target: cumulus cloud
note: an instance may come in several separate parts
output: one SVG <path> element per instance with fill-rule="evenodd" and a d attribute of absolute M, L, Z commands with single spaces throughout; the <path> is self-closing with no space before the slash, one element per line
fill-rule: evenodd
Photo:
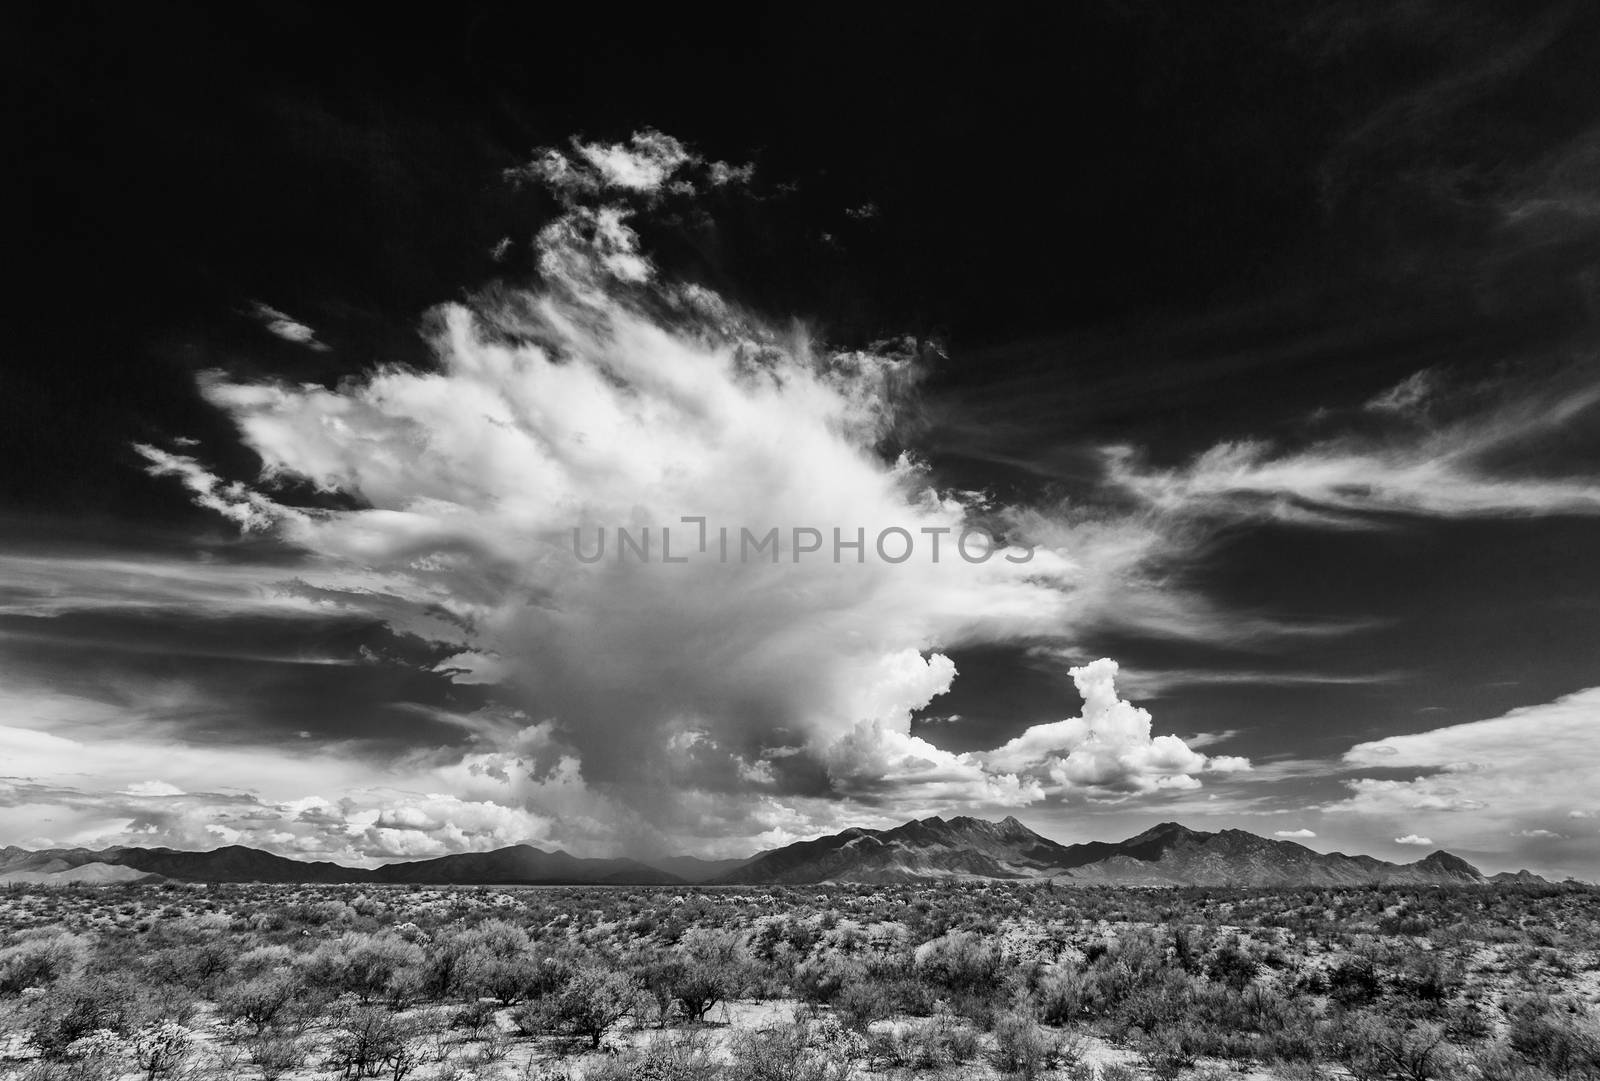
<path fill-rule="evenodd" d="M 1394 843 L 1411 846 L 1430 846 L 1434 843 L 1431 838 L 1412 834 L 1407 835 L 1394 838 Z"/>
<path fill-rule="evenodd" d="M 989 754 L 947 752 L 910 732 L 912 714 L 946 692 L 957 674 L 947 652 L 967 645 L 1059 640 L 1099 605 L 1144 550 L 1108 525 L 1071 525 L 1028 510 L 992 506 L 980 493 L 942 493 L 913 457 L 884 458 L 878 448 L 917 369 L 912 351 L 834 352 L 792 330 L 776 330 L 707 292 L 661 282 L 618 198 L 661 194 L 702 162 L 675 140 L 647 131 L 625 144 L 583 144 L 543 154 L 522 175 L 560 191 L 566 211 L 538 234 L 539 284 L 442 307 L 431 318 L 435 369 L 383 368 L 334 388 L 204 377 L 204 396 L 231 416 L 264 469 L 255 483 L 222 480 L 194 454 L 141 445 L 151 473 L 178 478 L 199 502 L 249 530 L 271 533 L 304 553 L 317 603 L 372 617 L 448 652 L 436 670 L 493 691 L 541 724 L 446 767 L 453 784 L 434 789 L 536 815 L 482 823 L 493 835 L 559 818 L 563 827 L 761 836 L 794 829 L 793 813 L 824 822 L 837 804 L 911 811 L 955 805 L 1016 806 L 1051 797 L 1115 799 L 1200 785 L 1199 776 L 1247 769 L 1244 759 L 1199 754 L 1174 735 L 1152 737 L 1150 715 L 1117 697 L 1109 659 L 1073 671 L 1086 704 L 1081 717 L 1034 728 Z M 361 825 L 370 846 L 420 853 L 470 834 L 431 797 Z M 307 508 L 285 500 L 283 480 L 347 496 L 353 509 Z M 585 557 L 603 537 L 612 544 L 598 560 Z"/>
<path fill-rule="evenodd" d="M 1118 696 L 1115 684 L 1118 666 L 1114 660 L 1103 658 L 1069 671 L 1085 704 L 1079 717 L 1029 727 L 1023 733 L 982 757 L 989 769 L 1015 771 L 1058 793 L 1082 792 L 1102 796 L 1199 787 L 1198 774 L 1236 772 L 1250 769 L 1248 760 L 1233 756 L 1204 756 L 1175 735 L 1152 736 L 1152 715 Z"/>
<path fill-rule="evenodd" d="M 1275 836 L 1282 838 L 1295 839 L 1307 839 L 1314 838 L 1318 835 L 1313 831 L 1306 828 L 1279 830 L 1275 831 Z"/>

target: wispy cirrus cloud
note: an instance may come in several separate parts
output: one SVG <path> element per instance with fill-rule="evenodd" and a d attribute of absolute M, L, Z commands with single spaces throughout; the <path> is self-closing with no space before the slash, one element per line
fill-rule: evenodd
<path fill-rule="evenodd" d="M 1418 413 L 1435 392 L 1434 380 L 1419 373 L 1375 398 L 1371 404 L 1383 411 L 1407 414 L 1413 423 L 1383 434 L 1350 434 L 1291 449 L 1248 438 L 1218 444 L 1183 465 L 1169 468 L 1150 467 L 1132 447 L 1107 447 L 1102 453 L 1107 484 L 1163 516 L 1221 519 L 1272 519 L 1342 528 L 1370 528 L 1381 525 L 1383 515 L 1477 518 L 1600 514 L 1600 486 L 1587 471 L 1515 466 L 1517 454 L 1554 435 L 1591 425 L 1600 406 L 1600 375 L 1586 363 L 1556 379 L 1525 387 L 1504 386 L 1510 400 L 1462 412 L 1448 421 L 1434 422 Z"/>

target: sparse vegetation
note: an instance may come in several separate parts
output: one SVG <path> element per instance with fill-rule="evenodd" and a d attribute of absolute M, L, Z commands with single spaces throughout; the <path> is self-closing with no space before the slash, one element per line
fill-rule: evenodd
<path fill-rule="evenodd" d="M 7 889 L 0 906 L 0 1077 L 71 1081 L 183 1078 L 451 1079 L 706 1078 L 728 1081 L 894 1077 L 1059 1077 L 1082 1081 L 1209 1079 L 1245 1072 L 1290 1081 L 1584 1081 L 1600 1078 L 1600 893 L 1582 886 L 1295 889 L 1067 889 L 986 882 L 925 887 L 571 888 L 560 889 L 288 887 L 179 884 Z"/>

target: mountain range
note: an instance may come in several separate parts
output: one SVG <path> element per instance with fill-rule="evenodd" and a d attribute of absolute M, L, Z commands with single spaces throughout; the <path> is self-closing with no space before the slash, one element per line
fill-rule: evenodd
<path fill-rule="evenodd" d="M 1320 853 L 1292 841 L 1263 838 L 1241 830 L 1197 831 L 1169 821 L 1123 841 L 1062 844 L 1038 834 L 1010 816 L 998 822 L 966 817 L 930 817 L 885 830 L 856 828 L 767 851 L 743 860 L 706 860 L 684 856 L 652 860 L 584 858 L 524 845 L 357 869 L 329 862 L 305 862 L 238 845 L 202 852 L 120 846 L 97 850 L 81 848 L 32 851 L 14 847 L 0 848 L 0 883 L 109 883 L 158 878 L 211 882 L 426 884 L 431 885 L 801 885 L 831 883 L 904 883 L 950 881 L 1049 881 L 1059 885 L 1236 886 L 1464 885 L 1544 881 L 1527 871 L 1487 876 L 1458 856 L 1439 850 L 1411 864 L 1395 864 L 1364 855 Z"/>

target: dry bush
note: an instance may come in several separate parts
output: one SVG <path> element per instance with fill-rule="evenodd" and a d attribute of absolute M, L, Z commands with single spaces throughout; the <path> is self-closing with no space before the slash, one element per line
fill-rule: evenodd
<path fill-rule="evenodd" d="M 1060 1042 L 1057 1037 L 1040 1026 L 1032 1016 L 1020 1010 L 1012 1010 L 997 1016 L 994 1027 L 995 1047 L 993 1062 L 997 1068 L 1010 1073 L 1016 1073 L 1031 1081 L 1054 1064 L 1060 1049 Z"/>

